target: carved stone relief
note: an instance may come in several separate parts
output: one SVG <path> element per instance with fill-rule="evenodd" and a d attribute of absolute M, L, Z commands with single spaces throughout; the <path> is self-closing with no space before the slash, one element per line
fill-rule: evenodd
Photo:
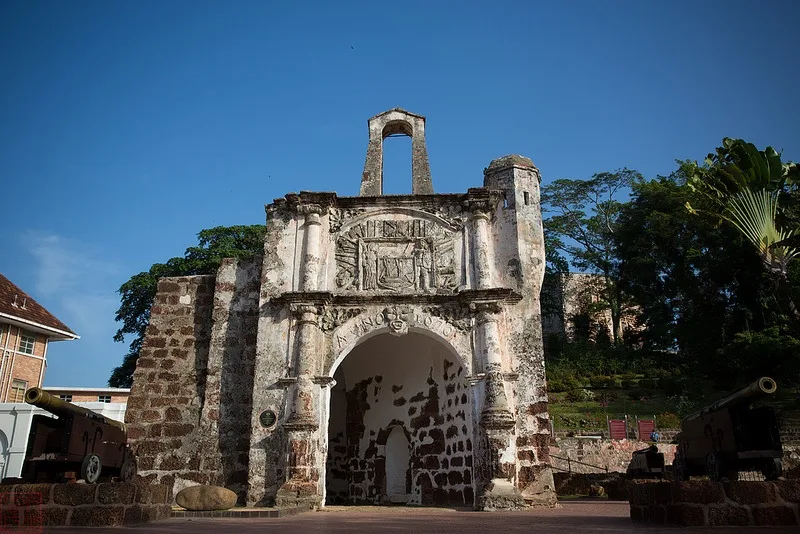
<path fill-rule="evenodd" d="M 319 324 L 320 328 L 323 332 L 329 332 L 340 326 L 350 319 L 359 315 L 366 310 L 363 308 L 354 308 L 350 307 L 344 308 L 330 308 L 326 307 L 321 316 Z"/>
<path fill-rule="evenodd" d="M 329 209 L 329 218 L 330 232 L 333 233 L 338 232 L 342 226 L 348 219 L 360 215 L 367 210 L 360 208 L 341 208 L 335 207 Z"/>
<path fill-rule="evenodd" d="M 397 307 L 393 307 L 384 309 L 384 314 L 390 335 L 401 336 L 408 333 L 409 326 L 408 322 L 411 311 L 407 308 Z"/>
<path fill-rule="evenodd" d="M 473 327 L 473 313 L 469 306 L 465 304 L 450 303 L 436 306 L 426 306 L 422 308 L 422 311 L 431 315 L 442 319 L 454 327 L 462 332 L 467 333 L 471 331 Z"/>
<path fill-rule="evenodd" d="M 373 219 L 354 226 L 336 240 L 336 284 L 340 290 L 398 293 L 422 293 L 453 292 L 457 286 L 455 267 L 454 232 L 440 224 L 420 219 L 407 220 Z"/>

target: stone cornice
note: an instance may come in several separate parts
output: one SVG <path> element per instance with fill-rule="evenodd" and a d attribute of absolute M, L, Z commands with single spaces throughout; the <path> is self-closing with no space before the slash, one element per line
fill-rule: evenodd
<path fill-rule="evenodd" d="M 274 298 L 273 302 L 300 305 L 335 306 L 358 306 L 417 305 L 476 304 L 515 304 L 522 299 L 522 295 L 509 288 L 492 288 L 477 290 L 463 290 L 454 294 L 404 294 L 378 293 L 366 294 L 362 293 L 342 294 L 334 294 L 330 292 L 288 292 Z"/>

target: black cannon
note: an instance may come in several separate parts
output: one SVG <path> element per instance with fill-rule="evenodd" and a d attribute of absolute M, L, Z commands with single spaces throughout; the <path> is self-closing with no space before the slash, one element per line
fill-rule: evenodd
<path fill-rule="evenodd" d="M 777 387 L 774 379 L 763 377 L 742 390 L 707 406 L 683 419 L 677 440 L 678 444 L 673 465 L 674 480 L 688 480 L 690 476 L 706 475 L 713 480 L 737 480 L 740 471 L 761 471 L 767 480 L 775 480 L 781 475 L 783 454 L 776 414 L 772 406 L 751 407 L 753 402 L 775 393 Z"/>
<path fill-rule="evenodd" d="M 34 415 L 28 440 L 26 455 L 21 477 L 24 482 L 53 482 L 79 478 L 94 484 L 103 472 L 104 477 L 117 477 L 126 482 L 132 481 L 137 471 L 136 460 L 127 443 L 126 426 L 122 423 L 105 417 L 93 411 L 62 400 L 34 386 L 25 392 L 25 401 L 58 416 L 54 418 L 44 415 Z"/>
<path fill-rule="evenodd" d="M 664 454 L 659 451 L 656 445 L 651 446 L 633 452 L 632 458 L 627 469 L 627 474 L 629 478 L 664 478 L 665 472 L 665 459 Z"/>

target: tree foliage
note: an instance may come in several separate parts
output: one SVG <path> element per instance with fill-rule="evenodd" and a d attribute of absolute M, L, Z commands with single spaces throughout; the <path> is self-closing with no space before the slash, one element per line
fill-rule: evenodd
<path fill-rule="evenodd" d="M 695 164 L 686 165 L 689 170 L 688 186 L 696 195 L 698 203 L 704 212 L 729 223 L 741 233 L 755 248 L 765 267 L 775 278 L 790 317 L 800 333 L 800 313 L 794 303 L 788 276 L 790 262 L 800 255 L 800 244 L 795 244 L 795 238 L 800 236 L 800 226 L 796 221 L 796 205 L 786 204 L 786 200 L 796 200 L 795 194 L 800 183 L 800 169 L 795 163 L 783 163 L 780 155 L 771 146 L 760 152 L 753 144 L 739 139 L 725 138 L 721 147 L 707 157 L 703 166 Z M 688 201 L 686 205 L 691 213 L 699 213 Z"/>
<path fill-rule="evenodd" d="M 115 341 L 124 342 L 127 336 L 133 336 L 128 351 L 121 365 L 113 370 L 108 382 L 111 387 L 130 387 L 132 379 L 145 331 L 149 323 L 150 311 L 157 289 L 158 278 L 164 277 L 214 274 L 224 258 L 249 258 L 263 253 L 265 227 L 261 225 L 216 227 L 198 232 L 198 245 L 186 249 L 183 257 L 174 257 L 163 263 L 156 263 L 147 271 L 134 275 L 120 287 L 121 304 L 116 314 L 116 321 L 123 323 L 114 336 Z"/>

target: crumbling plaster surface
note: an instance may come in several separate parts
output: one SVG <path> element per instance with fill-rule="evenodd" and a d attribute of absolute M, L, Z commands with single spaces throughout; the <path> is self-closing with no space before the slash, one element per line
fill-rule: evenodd
<path fill-rule="evenodd" d="M 393 427 L 399 426 L 409 441 L 409 462 L 403 470 L 406 490 L 406 502 L 414 504 L 474 504 L 474 492 L 472 484 L 472 422 L 473 391 L 463 369 L 446 346 L 428 336 L 412 333 L 402 337 L 386 334 L 373 338 L 357 347 L 348 357 L 335 375 L 337 383 L 332 392 L 337 402 L 332 402 L 328 434 L 333 442 L 341 433 L 347 448 L 344 460 L 336 460 L 346 470 L 334 475 L 338 478 L 345 477 L 348 483 L 346 489 L 336 481 L 325 485 L 343 488 L 344 492 L 331 496 L 330 502 L 366 502 L 378 504 L 388 502 L 386 440 Z M 343 421 L 338 412 L 344 411 L 346 415 Z"/>
<path fill-rule="evenodd" d="M 423 173 L 417 195 L 375 196 L 373 175 L 360 197 L 339 197 L 334 193 L 293 192 L 268 204 L 264 256 L 255 262 L 225 262 L 215 277 L 198 277 L 162 282 L 156 301 L 203 302 L 203 307 L 154 308 L 132 394 L 133 417 L 142 423 L 135 440 L 141 450 L 160 449 L 146 460 L 144 474 L 181 485 L 184 462 L 200 461 L 209 480 L 231 486 L 248 505 L 322 505 L 325 497 L 330 405 L 337 367 L 347 373 L 349 358 L 357 358 L 362 346 L 386 345 L 375 352 L 389 351 L 388 339 L 421 339 L 441 352 L 453 370 L 436 369 L 432 378 L 439 396 L 428 427 L 406 428 L 414 451 L 425 445 L 418 434 L 457 431 L 442 451 L 425 455 L 447 465 L 447 482 L 430 466 L 431 483 L 415 479 L 409 488 L 421 488 L 411 502 L 469 502 L 486 510 L 555 503 L 548 456 L 549 428 L 542 349 L 539 295 L 544 267 L 538 171 L 526 157 L 510 156 L 493 161 L 484 172 L 484 187 L 457 194 L 429 194 Z M 352 499 L 381 500 L 380 468 L 373 463 L 363 483 L 347 482 Z M 187 431 L 183 441 L 162 439 L 152 430 L 177 409 Z M 429 375 L 430 363 L 407 361 L 408 383 L 391 386 L 431 391 L 434 385 L 417 381 Z M 451 397 L 442 393 L 450 387 L 467 389 L 468 407 L 458 424 L 448 420 Z M 472 469 L 453 476 L 454 444 L 470 440 Z M 376 434 L 356 443 L 348 461 L 366 461 L 365 453 L 386 423 L 378 420 L 368 423 Z M 181 385 L 158 411 L 149 408 L 170 382 Z M 152 352 L 173 343 L 188 347 L 179 365 L 171 352 Z M 393 405 L 391 388 L 371 393 L 376 404 Z M 356 384 L 389 372 L 376 363 Z M 174 364 L 175 373 L 163 379 L 151 369 Z M 427 169 L 427 152 L 415 151 L 415 157 L 424 158 Z M 164 333 L 172 323 L 186 328 Z M 397 421 L 412 426 L 408 413 Z"/>

